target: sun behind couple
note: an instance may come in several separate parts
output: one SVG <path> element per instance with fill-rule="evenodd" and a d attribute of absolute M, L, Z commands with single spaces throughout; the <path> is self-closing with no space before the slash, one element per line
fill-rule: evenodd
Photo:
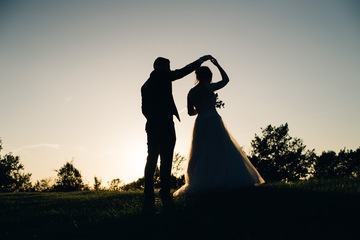
<path fill-rule="evenodd" d="M 172 94 L 172 82 L 182 78 L 194 71 L 198 82 L 189 92 L 187 98 L 187 109 L 190 116 L 197 115 L 194 126 L 191 146 L 185 178 L 185 184 L 174 192 L 173 196 L 213 193 L 253 186 L 265 182 L 244 153 L 239 145 L 226 128 L 221 117 L 216 110 L 216 91 L 224 87 L 229 81 L 227 74 L 215 58 L 210 55 L 206 55 L 180 69 L 170 70 L 170 60 L 160 57 L 156 59 L 153 65 L 154 69 L 151 73 L 149 78 L 141 88 L 142 100 L 142 111 L 147 120 L 146 126 L 148 153 L 145 169 L 145 184 L 144 193 L 145 197 L 144 210 L 154 211 L 155 207 L 154 182 L 154 175 L 159 155 L 160 155 L 160 197 L 165 209 L 171 208 L 173 204 L 173 199 L 170 193 L 170 183 L 171 169 L 176 137 L 173 119 L 173 115 L 180 119 Z M 207 66 L 201 66 L 202 63 L 209 60 L 216 66 L 220 72 L 222 80 L 212 83 L 212 71 Z"/>

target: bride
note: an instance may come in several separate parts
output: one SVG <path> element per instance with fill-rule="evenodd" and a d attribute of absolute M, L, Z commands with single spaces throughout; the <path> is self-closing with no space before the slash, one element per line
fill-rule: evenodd
<path fill-rule="evenodd" d="M 257 185 L 265 182 L 259 173 L 251 163 L 248 158 L 239 145 L 226 128 L 221 117 L 216 110 L 216 104 L 217 96 L 214 92 L 224 87 L 230 81 L 226 73 L 215 58 L 210 61 L 217 67 L 221 74 L 222 80 L 212 84 L 212 71 L 204 65 L 196 70 L 197 85 L 188 92 L 187 101 L 188 114 L 191 116 L 197 115 L 193 131 L 193 135 L 190 152 L 188 158 L 188 163 L 187 170 L 185 174 L 185 184 L 173 193 L 173 196 L 204 194 L 238 189 Z"/>

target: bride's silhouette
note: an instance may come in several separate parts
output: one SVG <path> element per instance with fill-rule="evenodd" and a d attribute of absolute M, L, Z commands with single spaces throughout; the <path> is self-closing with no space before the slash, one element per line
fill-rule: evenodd
<path fill-rule="evenodd" d="M 222 80 L 212 84 L 212 72 L 208 67 L 202 66 L 196 70 L 196 76 L 198 81 L 197 85 L 190 90 L 187 97 L 187 101 L 188 113 L 190 116 L 197 115 L 193 131 L 193 136 L 189 156 L 187 170 L 185 174 L 185 184 L 180 188 L 174 192 L 174 196 L 185 194 L 189 195 L 211 193 L 221 191 L 232 190 L 264 183 L 263 179 L 259 173 L 251 163 L 239 145 L 225 127 L 221 117 L 216 110 L 216 101 L 217 96 L 214 92 L 224 87 L 229 81 L 228 76 L 224 70 L 219 64 L 216 59 L 211 59 L 212 63 L 217 67 L 221 74 Z"/>

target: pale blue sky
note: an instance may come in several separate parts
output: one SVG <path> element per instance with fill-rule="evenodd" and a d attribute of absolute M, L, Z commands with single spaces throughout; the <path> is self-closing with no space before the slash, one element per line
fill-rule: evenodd
<path fill-rule="evenodd" d="M 159 56 L 170 58 L 172 69 L 179 68 L 208 53 L 216 57 L 230 77 L 230 82 L 218 95 L 225 103 L 225 108 L 219 111 L 230 131 L 248 153 L 255 134 L 261 134 L 261 129 L 270 124 L 277 126 L 288 122 L 291 136 L 303 139 L 307 149 L 314 149 L 319 154 L 326 150 L 355 149 L 360 146 L 359 108 L 360 70 L 360 4 L 356 1 L 339 0 L 295 1 L 278 0 L 260 1 L 164 1 L 160 0 L 154 1 L 46 1 L 34 0 L 30 1 L 1 1 L 0 6 L 0 137 L 3 142 L 2 156 L 9 152 L 20 156 L 26 172 L 32 172 L 32 181 L 56 176 L 55 170 L 71 159 L 91 185 L 95 176 L 103 180 L 103 185 L 115 177 L 129 182 L 143 176 L 146 152 L 145 120 L 140 109 L 140 88 L 151 72 L 154 59 Z M 176 122 L 177 140 L 175 151 L 185 156 L 189 148 L 194 117 L 188 117 L 185 110 L 181 115 L 181 123 Z M 173 84 L 174 97 L 180 111 L 186 107 L 186 93 L 194 85 L 195 75 L 190 75 Z M 205 62 L 214 72 L 214 81 L 219 80 L 219 74 L 211 64 Z"/>

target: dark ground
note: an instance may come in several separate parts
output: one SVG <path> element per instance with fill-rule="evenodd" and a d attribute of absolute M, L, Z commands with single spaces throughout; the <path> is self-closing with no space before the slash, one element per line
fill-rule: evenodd
<path fill-rule="evenodd" d="M 301 187 L 284 187 L 266 184 L 262 186 L 233 193 L 176 199 L 174 212 L 170 213 L 163 212 L 160 202 L 157 202 L 157 215 L 141 215 L 143 196 L 141 192 L 122 193 L 118 192 L 86 192 L 64 193 L 22 193 L 0 194 L 0 222 L 1 240 L 16 239 L 152 239 L 259 239 L 267 240 L 272 239 L 302 239 L 350 239 L 355 240 L 360 238 L 360 196 L 359 191 L 355 192 L 347 191 L 308 190 Z"/>

